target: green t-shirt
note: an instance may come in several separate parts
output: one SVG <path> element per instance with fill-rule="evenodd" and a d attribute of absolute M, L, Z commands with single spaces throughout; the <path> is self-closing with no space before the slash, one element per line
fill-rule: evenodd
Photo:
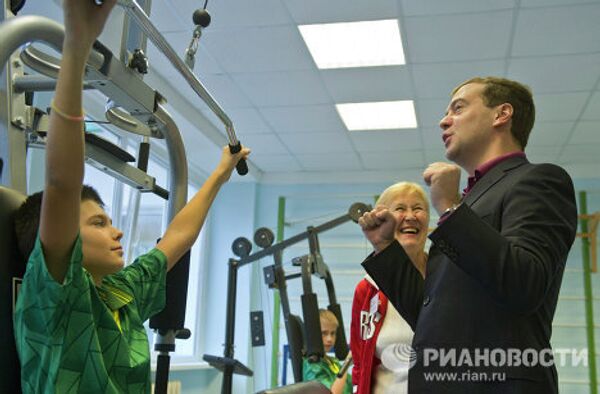
<path fill-rule="evenodd" d="M 68 270 L 63 285 L 55 281 L 48 272 L 39 238 L 29 259 L 22 286 L 19 291 L 14 318 L 16 344 L 20 360 L 23 393 L 150 393 L 150 357 L 148 339 L 142 322 L 163 309 L 165 304 L 166 257 L 160 250 L 154 249 L 117 273 L 104 278 L 102 287 L 96 287 L 91 275 L 82 268 L 82 242 L 78 236 L 73 249 Z M 120 328 L 112 314 L 116 310 L 119 316 Z"/>
<path fill-rule="evenodd" d="M 307 358 L 303 358 L 303 366 L 302 370 L 303 374 L 303 381 L 310 381 L 317 380 L 328 388 L 330 388 L 336 379 L 341 366 L 339 360 L 334 357 L 325 356 L 320 361 L 313 363 L 309 362 Z M 348 373 L 343 392 L 345 394 L 352 394 L 353 389 L 351 376 Z"/>

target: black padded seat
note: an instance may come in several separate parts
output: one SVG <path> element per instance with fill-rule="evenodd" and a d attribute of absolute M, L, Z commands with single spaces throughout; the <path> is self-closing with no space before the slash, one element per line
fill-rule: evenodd
<path fill-rule="evenodd" d="M 291 313 L 288 317 L 287 323 L 289 326 L 287 331 L 288 333 L 288 341 L 290 352 L 290 356 L 295 382 L 302 382 L 302 375 L 303 377 L 302 369 L 305 346 L 304 333 L 304 326 L 300 317 Z"/>

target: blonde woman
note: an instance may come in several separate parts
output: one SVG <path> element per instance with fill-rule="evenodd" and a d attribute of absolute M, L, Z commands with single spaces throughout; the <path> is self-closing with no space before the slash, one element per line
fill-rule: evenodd
<path fill-rule="evenodd" d="M 412 341 L 413 331 L 408 323 L 404 320 L 371 278 L 367 275 L 356 287 L 352 307 L 351 338 L 350 345 L 354 362 L 352 377 L 355 393 L 368 394 L 407 393 L 409 364 L 411 360 L 410 345 Z M 397 224 L 395 231 L 395 237 L 409 256 L 415 268 L 425 277 L 427 254 L 424 249 L 428 231 L 429 219 L 429 205 L 427 197 L 422 187 L 415 183 L 407 182 L 399 182 L 387 188 L 379 197 L 377 205 L 385 206 L 395 217 Z"/>

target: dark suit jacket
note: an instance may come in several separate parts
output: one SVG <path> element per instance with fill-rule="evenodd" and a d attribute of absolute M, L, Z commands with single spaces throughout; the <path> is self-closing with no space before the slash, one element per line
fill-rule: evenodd
<path fill-rule="evenodd" d="M 415 331 L 413 346 L 417 357 L 409 375 L 409 393 L 476 393 L 545 394 L 558 392 L 558 381 L 555 366 L 549 366 L 551 328 L 566 259 L 576 233 L 577 213 L 572 182 L 565 170 L 550 164 L 531 165 L 526 159 L 517 157 L 501 162 L 482 177 L 464 199 L 460 207 L 430 234 L 431 244 L 425 281 L 411 263 L 401 246 L 395 242 L 380 253 L 366 259 L 363 266 Z M 533 364 L 531 350 L 525 366 L 503 361 L 501 352 L 510 359 L 514 353 L 532 349 L 543 354 L 544 365 Z M 494 354 L 495 361 L 485 366 L 486 349 Z M 458 375 L 426 375 L 428 372 L 451 372 Z M 435 358 L 434 354 L 446 355 L 445 365 Z M 451 356 L 453 351 L 456 356 L 453 363 Z"/>

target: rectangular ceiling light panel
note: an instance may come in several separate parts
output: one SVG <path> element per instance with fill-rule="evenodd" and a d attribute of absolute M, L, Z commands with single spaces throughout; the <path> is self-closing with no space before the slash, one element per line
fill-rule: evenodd
<path fill-rule="evenodd" d="M 318 68 L 322 69 L 398 65 L 405 64 L 405 58 L 397 19 L 388 20 L 322 24 L 300 25 L 299 30 Z"/>
<path fill-rule="evenodd" d="M 403 100 L 401 101 L 369 102 L 370 103 L 353 103 L 337 104 L 336 108 L 345 125 L 349 131 L 360 130 L 378 130 L 395 129 L 416 128 L 417 124 L 414 103 L 412 100 Z"/>

